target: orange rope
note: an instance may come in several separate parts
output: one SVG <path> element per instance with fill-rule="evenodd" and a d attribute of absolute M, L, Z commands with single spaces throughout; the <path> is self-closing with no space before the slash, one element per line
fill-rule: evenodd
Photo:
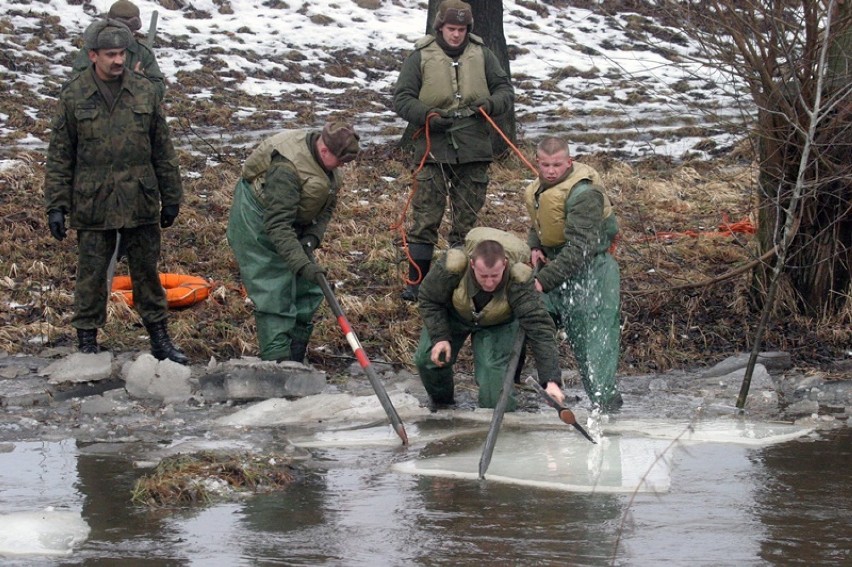
<path fill-rule="evenodd" d="M 441 114 L 431 111 L 426 117 L 426 122 L 423 128 L 415 132 L 414 139 L 418 136 L 421 130 L 425 131 L 426 141 L 426 148 L 417 168 L 413 173 L 412 189 L 398 221 L 390 226 L 390 230 L 400 232 L 403 250 L 410 265 L 414 266 L 418 273 L 418 280 L 412 281 L 404 275 L 404 283 L 416 286 L 422 279 L 423 275 L 420 268 L 412 258 L 409 252 L 404 223 L 407 212 L 418 188 L 417 175 L 423 168 L 431 149 L 431 143 L 429 123 L 432 118 Z M 503 131 L 481 106 L 479 111 L 487 121 L 534 174 L 538 176 L 538 170 L 509 139 Z"/>
<path fill-rule="evenodd" d="M 522 153 L 509 139 L 496 123 L 481 106 L 478 111 L 485 117 L 487 122 L 491 125 L 507 144 L 520 158 L 537 178 L 539 174 L 539 171 Z"/>
<path fill-rule="evenodd" d="M 441 114 L 431 112 L 426 115 L 426 121 L 423 128 L 414 133 L 413 138 L 417 137 L 421 131 L 425 131 L 426 143 L 425 151 L 420 161 L 418 166 L 412 175 L 413 179 L 411 192 L 401 213 L 398 221 L 390 226 L 390 231 L 398 230 L 400 233 L 403 251 L 409 264 L 416 268 L 418 275 L 417 280 L 411 281 L 406 274 L 403 279 L 407 285 L 414 285 L 418 284 L 422 281 L 423 275 L 420 268 L 411 256 L 409 251 L 406 233 L 404 226 L 405 218 L 414 196 L 418 188 L 417 175 L 423 168 L 427 158 L 431 150 L 431 141 L 429 123 L 432 118 Z"/>
<path fill-rule="evenodd" d="M 654 235 L 638 239 L 637 242 L 642 242 L 654 240 L 671 240 L 684 236 L 693 238 L 704 237 L 726 237 L 731 236 L 735 233 L 748 234 L 755 234 L 756 228 L 752 222 L 747 218 L 733 223 L 731 223 L 727 214 L 722 213 L 722 222 L 718 226 L 718 231 L 705 231 L 687 230 L 678 232 L 674 231 L 665 231 L 655 232 Z"/>

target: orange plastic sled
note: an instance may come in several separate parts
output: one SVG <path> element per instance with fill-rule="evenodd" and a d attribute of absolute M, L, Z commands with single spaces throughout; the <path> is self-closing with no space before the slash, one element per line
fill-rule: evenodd
<path fill-rule="evenodd" d="M 188 307 L 204 300 L 209 296 L 211 285 L 208 281 L 201 277 L 168 273 L 159 274 L 161 283 L 165 290 L 169 308 L 179 308 Z M 111 289 L 113 295 L 119 295 L 129 306 L 133 307 L 132 284 L 130 276 L 114 276 Z"/>

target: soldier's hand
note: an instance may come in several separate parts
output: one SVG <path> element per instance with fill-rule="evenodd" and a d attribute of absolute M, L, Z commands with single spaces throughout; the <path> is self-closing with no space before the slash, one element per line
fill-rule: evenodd
<path fill-rule="evenodd" d="M 429 125 L 429 130 L 433 132 L 442 132 L 449 129 L 453 124 L 453 120 L 445 110 L 438 110 L 436 107 L 429 111 L 427 124 Z"/>
<path fill-rule="evenodd" d="M 313 251 L 318 248 L 320 242 L 318 237 L 314 235 L 309 234 L 300 238 L 300 242 L 306 254 L 310 257 L 312 257 Z"/>
<path fill-rule="evenodd" d="M 160 227 L 165 228 L 171 227 L 174 223 L 176 219 L 179 214 L 179 205 L 168 205 L 163 207 L 162 206 L 160 217 Z"/>
<path fill-rule="evenodd" d="M 326 272 L 325 268 L 315 263 L 308 263 L 299 271 L 299 276 L 313 283 L 318 284 L 320 283 L 320 276 L 324 276 Z"/>
<path fill-rule="evenodd" d="M 67 233 L 65 226 L 65 215 L 63 211 L 56 209 L 48 211 L 48 223 L 50 232 L 53 237 L 61 242 L 66 237 Z"/>
<path fill-rule="evenodd" d="M 137 61 L 133 68 L 134 71 L 143 75 L 145 75 L 144 71 L 141 66 L 141 61 Z"/>
<path fill-rule="evenodd" d="M 546 391 L 557 403 L 562 404 L 564 400 L 564 395 L 559 385 L 555 382 L 549 381 L 546 386 Z"/>
<path fill-rule="evenodd" d="M 475 109 L 478 113 L 479 109 L 485 110 L 485 113 L 490 115 L 492 111 L 493 107 L 493 103 L 490 98 L 482 98 L 475 101 L 471 104 L 471 108 Z"/>
<path fill-rule="evenodd" d="M 438 367 L 442 367 L 449 362 L 452 352 L 450 341 L 443 340 L 436 343 L 431 350 L 430 357 L 431 361 Z"/>

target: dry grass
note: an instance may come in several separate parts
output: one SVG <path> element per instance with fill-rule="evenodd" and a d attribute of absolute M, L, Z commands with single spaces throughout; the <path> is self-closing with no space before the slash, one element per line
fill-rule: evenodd
<path fill-rule="evenodd" d="M 752 236 L 656 238 L 658 231 L 714 231 L 726 215 L 732 220 L 750 217 L 755 174 L 751 165 L 730 163 L 673 165 L 654 161 L 634 164 L 619 163 L 604 156 L 589 156 L 584 160 L 600 170 L 616 204 L 622 227 L 622 237 L 616 256 L 622 268 L 624 329 L 621 373 L 647 372 L 710 363 L 750 347 L 749 338 L 758 317 L 751 307 L 748 273 L 715 285 L 668 292 L 672 286 L 709 280 L 754 258 Z M 404 157 L 394 147 L 374 146 L 345 170 L 346 183 L 337 215 L 317 256 L 327 268 L 338 298 L 370 358 L 409 365 L 421 328 L 415 307 L 398 299 L 406 264 L 398 243 L 400 235 L 390 227 L 400 218 L 410 190 L 410 170 Z M 213 292 L 208 300 L 191 308 L 173 312 L 171 326 L 174 337 L 196 362 L 256 354 L 252 309 L 242 290 L 237 265 L 224 237 L 234 183 L 247 149 L 221 146 L 216 161 L 182 152 L 183 169 L 197 173 L 185 185 L 186 199 L 176 226 L 164 231 L 162 271 L 200 275 L 213 281 Z M 72 309 L 76 250 L 73 236 L 60 243 L 50 238 L 41 206 L 43 167 L 37 155 L 23 155 L 18 164 L 2 173 L 3 200 L 0 206 L 0 303 L 7 307 L 0 314 L 0 348 L 10 352 L 38 352 L 44 345 L 70 344 L 74 340 L 69 321 Z M 765 348 L 790 350 L 800 364 L 817 365 L 837 357 L 850 342 L 849 315 L 817 323 L 794 315 L 784 306 L 794 303 L 788 290 L 786 300 L 780 302 Z M 491 166 L 492 184 L 480 223 L 525 235 L 528 221 L 520 193 L 533 174 L 514 156 Z M 351 363 L 350 350 L 327 306 L 323 305 L 318 314 L 308 359 L 331 370 Z M 111 302 L 103 339 L 107 347 L 118 351 L 148 348 L 138 316 L 121 302 Z M 567 346 L 562 345 L 565 368 L 574 364 Z"/>
<path fill-rule="evenodd" d="M 663 157 L 629 164 L 604 155 L 583 156 L 584 161 L 599 169 L 615 203 L 623 231 L 617 254 L 623 280 L 623 373 L 655 371 L 714 362 L 736 351 L 748 350 L 755 322 L 749 273 L 709 286 L 669 291 L 673 286 L 710 280 L 755 258 L 752 236 L 657 238 L 661 232 L 712 231 L 728 216 L 732 222 L 753 216 L 755 173 L 746 142 L 727 157 L 708 162 L 675 163 Z M 170 79 L 166 105 L 184 174 L 186 199 L 176 226 L 164 231 L 161 271 L 201 275 L 213 281 L 213 293 L 204 303 L 172 313 L 171 332 L 195 362 L 256 354 L 252 309 L 242 290 L 237 266 L 224 237 L 233 189 L 241 164 L 254 145 L 251 133 L 285 127 L 320 125 L 332 109 L 348 109 L 340 117 L 367 121 L 380 134 L 394 134 L 397 129 L 375 113 L 376 108 L 389 108 L 389 93 L 353 88 L 317 96 L 301 89 L 286 97 L 247 96 L 222 72 L 210 73 L 205 66 L 201 71 L 180 71 Z M 348 317 L 371 358 L 409 365 L 421 326 L 415 307 L 398 299 L 406 266 L 398 244 L 401 235 L 390 227 L 400 218 L 411 187 L 411 165 L 393 145 L 371 145 L 361 159 L 345 168 L 346 186 L 318 259 L 326 267 Z M 50 238 L 42 205 L 44 151 L 15 151 L 15 166 L 0 171 L 0 349 L 15 353 L 37 353 L 46 345 L 72 345 L 71 317 L 76 260 L 74 237 L 59 243 Z M 852 298 L 843 314 L 832 320 L 813 321 L 794 315 L 792 291 L 785 290 L 766 338 L 765 349 L 788 349 L 799 364 L 818 365 L 841 357 L 852 341 Z M 55 73 L 54 62 L 34 50 L 15 62 L 16 68 L 45 77 L 36 87 L 17 79 L 15 73 L 0 73 L 9 83 L 0 93 L 0 106 L 16 130 L 1 137 L 9 148 L 25 133 L 43 139 L 63 77 Z M 528 221 L 520 194 L 534 174 L 513 154 L 491 167 L 492 183 L 480 223 L 525 235 Z M 326 305 L 319 311 L 308 360 L 328 368 L 351 362 L 350 350 Z M 103 337 L 106 347 L 117 351 L 149 348 L 137 315 L 121 303 L 112 303 Z M 343 49 L 335 53 L 336 73 L 346 75 L 346 69 L 373 69 L 380 73 L 396 69 L 404 54 L 381 48 L 362 54 Z M 270 77 L 286 82 L 301 81 L 306 73 L 317 86 L 328 80 L 323 65 L 301 66 L 303 56 L 294 50 L 270 62 Z M 36 16 L 35 28 L 67 40 L 75 34 L 48 18 Z M 162 38 L 161 48 L 194 52 L 184 38 Z M 574 145 L 601 135 L 597 132 L 570 132 Z M 519 98 L 528 97 L 533 85 L 516 76 Z M 213 69 L 220 63 L 213 50 L 199 55 Z M 573 365 L 569 349 L 563 345 L 564 367 Z M 567 68 L 554 71 L 554 78 L 574 70 Z M 527 157 L 533 154 L 530 144 L 521 144 Z M 560 127 L 560 119 L 549 121 L 555 133 Z M 636 27 L 650 25 L 643 18 Z M 239 55 L 254 57 L 249 49 Z"/>
<path fill-rule="evenodd" d="M 236 494 L 267 492 L 284 489 L 295 481 L 294 471 L 291 467 L 289 458 L 279 455 L 219 454 L 203 452 L 198 454 L 186 455 L 182 454 L 168 457 L 161 461 L 153 473 L 142 477 L 135 483 L 131 499 L 134 504 L 153 507 L 168 507 L 180 505 L 204 504 L 217 499 L 226 499 Z"/>

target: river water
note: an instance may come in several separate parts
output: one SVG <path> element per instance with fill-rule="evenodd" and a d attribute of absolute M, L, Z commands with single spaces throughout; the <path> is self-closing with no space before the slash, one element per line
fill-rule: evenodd
<path fill-rule="evenodd" d="M 403 446 L 313 447 L 305 477 L 282 492 L 249 497 L 241 501 L 170 510 L 150 510 L 130 505 L 130 490 L 141 473 L 126 456 L 94 454 L 70 440 L 2 444 L 0 464 L 0 538 L 21 528 L 10 513 L 47 507 L 80 513 L 91 532 L 68 556 L 55 557 L 42 554 L 1 556 L 4 565 L 224 565 L 660 565 L 849 565 L 852 560 L 852 434 L 849 428 L 817 433 L 763 447 L 736 443 L 667 443 L 656 453 L 665 457 L 667 482 L 653 490 L 634 492 L 583 492 L 497 482 L 488 477 L 510 464 L 513 450 L 520 456 L 529 440 L 547 437 L 556 448 L 565 432 L 512 430 L 502 431 L 486 480 L 403 472 L 407 463 L 426 463 L 466 452 L 478 454 L 484 438 L 483 427 L 461 428 L 456 436 Z M 621 437 L 623 455 L 630 435 L 614 433 L 611 440 Z M 578 436 L 570 442 L 584 448 Z"/>

